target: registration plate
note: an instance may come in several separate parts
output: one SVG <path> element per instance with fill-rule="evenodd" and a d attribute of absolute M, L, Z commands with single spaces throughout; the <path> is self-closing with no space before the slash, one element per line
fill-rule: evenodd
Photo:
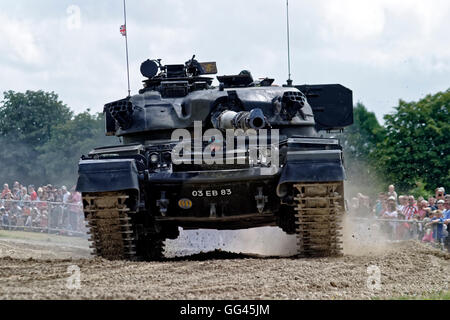
<path fill-rule="evenodd" d="M 193 190 L 192 193 L 192 197 L 211 197 L 224 196 L 228 196 L 232 195 L 232 190 L 230 189 L 214 189 L 210 190 Z"/>

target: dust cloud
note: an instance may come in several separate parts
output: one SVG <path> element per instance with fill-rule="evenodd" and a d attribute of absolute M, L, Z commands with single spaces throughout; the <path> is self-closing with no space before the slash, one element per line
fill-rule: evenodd
<path fill-rule="evenodd" d="M 380 224 L 375 222 L 357 220 L 347 214 L 346 215 L 343 220 L 343 251 L 345 255 L 357 255 L 361 256 L 373 254 L 381 254 L 390 249 L 389 236 L 380 228 Z"/>
<path fill-rule="evenodd" d="M 240 253 L 248 253 L 266 256 L 288 256 L 296 254 L 296 235 L 286 235 L 279 227 L 262 227 L 257 228 L 238 230 L 207 230 L 203 229 L 197 230 L 184 230 L 180 228 L 180 236 L 175 240 L 166 240 L 166 248 L 165 253 L 167 257 L 190 255 L 202 252 L 214 251 L 218 249 L 229 252 Z"/>
<path fill-rule="evenodd" d="M 185 256 L 200 253 L 210 252 L 218 249 L 224 251 L 236 253 L 254 254 L 264 256 L 279 256 L 283 257 L 292 256 L 297 253 L 297 240 L 295 235 L 288 235 L 277 227 L 261 227 L 257 228 L 238 230 L 208 230 L 204 229 L 196 230 L 184 230 L 180 228 L 180 236 L 175 240 L 166 240 L 166 244 L 165 253 L 166 257 Z M 343 251 L 345 255 L 362 256 L 374 254 L 378 255 L 387 252 L 392 244 L 388 235 L 381 229 L 379 224 L 374 222 L 357 220 L 346 214 L 343 220 L 343 235 L 342 239 L 343 243 Z"/>

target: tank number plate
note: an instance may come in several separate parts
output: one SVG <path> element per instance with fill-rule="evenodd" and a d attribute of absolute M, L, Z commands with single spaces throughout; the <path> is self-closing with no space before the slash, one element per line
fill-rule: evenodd
<path fill-rule="evenodd" d="M 221 189 L 219 190 L 193 190 L 192 192 L 192 196 L 195 197 L 209 197 L 224 196 L 228 196 L 232 194 L 232 193 L 231 189 Z"/>

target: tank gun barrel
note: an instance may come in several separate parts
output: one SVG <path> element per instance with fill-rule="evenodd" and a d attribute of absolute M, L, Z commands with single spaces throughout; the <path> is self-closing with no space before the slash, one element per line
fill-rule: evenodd
<path fill-rule="evenodd" d="M 249 111 L 244 111 L 238 112 L 227 110 L 223 112 L 218 115 L 214 122 L 216 129 L 224 130 L 229 129 L 241 129 L 245 130 L 250 129 L 254 129 L 256 130 L 264 128 L 267 124 L 267 122 L 263 112 L 260 108 L 256 108 Z"/>

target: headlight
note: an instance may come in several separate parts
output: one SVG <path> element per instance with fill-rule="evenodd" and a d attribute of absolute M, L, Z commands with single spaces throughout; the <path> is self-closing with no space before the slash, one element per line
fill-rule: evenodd
<path fill-rule="evenodd" d="M 150 159 L 151 163 L 155 164 L 155 163 L 159 162 L 159 155 L 155 153 L 153 153 L 152 155 L 151 153 Z"/>

